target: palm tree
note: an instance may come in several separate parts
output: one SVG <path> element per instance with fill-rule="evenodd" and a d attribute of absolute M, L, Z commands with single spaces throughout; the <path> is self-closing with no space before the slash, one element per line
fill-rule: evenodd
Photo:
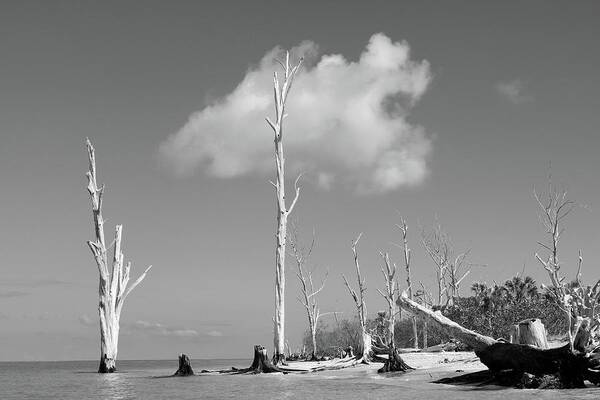
<path fill-rule="evenodd" d="M 536 298 L 538 295 L 538 289 L 535 280 L 529 276 L 522 278 L 517 275 L 511 279 L 506 281 L 503 286 L 505 289 L 509 300 L 513 302 L 519 303 L 525 300 L 530 300 Z"/>

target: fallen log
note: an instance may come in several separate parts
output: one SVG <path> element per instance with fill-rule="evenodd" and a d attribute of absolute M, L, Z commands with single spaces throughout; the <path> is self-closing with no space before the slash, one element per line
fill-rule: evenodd
<path fill-rule="evenodd" d="M 487 366 L 492 374 L 498 374 L 505 370 L 515 370 L 515 376 L 520 376 L 524 373 L 529 373 L 536 376 L 555 375 L 559 380 L 563 388 L 585 387 L 584 381 L 587 380 L 595 384 L 600 382 L 598 367 L 593 355 L 580 351 L 571 351 L 568 345 L 559 348 L 547 349 L 540 349 L 533 346 L 500 341 L 465 328 L 445 317 L 438 311 L 433 311 L 411 300 L 404 293 L 398 298 L 397 303 L 401 308 L 436 324 L 451 336 L 472 347 L 482 363 Z M 518 382 L 514 382 L 513 386 L 518 387 Z"/>
<path fill-rule="evenodd" d="M 189 376 L 194 375 L 194 372 L 192 368 L 191 362 L 188 356 L 182 353 L 179 357 L 179 365 L 178 369 L 174 374 L 174 376 Z"/>

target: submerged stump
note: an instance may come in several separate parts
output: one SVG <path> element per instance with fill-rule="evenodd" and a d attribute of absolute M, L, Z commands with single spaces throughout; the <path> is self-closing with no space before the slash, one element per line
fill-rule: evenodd
<path fill-rule="evenodd" d="M 378 373 L 395 372 L 403 372 L 414 369 L 404 362 L 400 355 L 399 351 L 397 349 L 393 349 L 389 354 L 388 358 L 385 362 L 383 367 L 378 370 Z"/>
<path fill-rule="evenodd" d="M 174 376 L 189 376 L 194 375 L 194 372 L 192 368 L 191 362 L 188 356 L 182 353 L 179 357 L 179 365 L 178 369 L 174 374 Z"/>
<path fill-rule="evenodd" d="M 105 353 L 101 359 L 99 366 L 98 373 L 112 373 L 116 372 L 116 363 L 114 358 L 109 358 Z"/>

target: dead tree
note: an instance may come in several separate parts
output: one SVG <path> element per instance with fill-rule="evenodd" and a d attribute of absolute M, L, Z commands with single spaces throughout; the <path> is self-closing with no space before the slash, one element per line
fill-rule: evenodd
<path fill-rule="evenodd" d="M 565 279 L 560 273 L 561 265 L 558 254 L 558 247 L 560 239 L 565 230 L 563 221 L 574 209 L 575 203 L 567 198 L 567 191 L 557 189 L 550 180 L 548 186 L 548 190 L 543 200 L 534 188 L 534 196 L 538 204 L 540 212 L 540 220 L 549 238 L 548 242 L 537 242 L 547 252 L 547 256 L 543 258 L 536 252 L 535 257 L 547 272 L 550 278 L 552 286 L 550 292 L 559 308 L 565 313 L 568 323 L 568 337 L 571 350 L 573 350 L 575 332 L 574 332 L 572 296 L 569 295 Z"/>
<path fill-rule="evenodd" d="M 313 279 L 313 274 L 314 270 L 307 265 L 315 245 L 315 233 L 313 229 L 311 244 L 307 248 L 302 246 L 299 238 L 297 226 L 292 223 L 292 233 L 290 236 L 290 245 L 297 267 L 296 275 L 300 283 L 301 296 L 298 300 L 306 310 L 307 314 L 312 343 L 312 349 L 311 360 L 317 360 L 317 346 L 316 335 L 319 318 L 326 315 L 333 314 L 333 312 L 321 313 L 318 305 L 317 296 L 323 289 L 325 285 L 328 275 L 327 271 L 319 287 L 315 287 Z"/>
<path fill-rule="evenodd" d="M 379 373 L 399 371 L 405 371 L 412 368 L 405 363 L 400 356 L 395 345 L 395 337 L 394 330 L 397 304 L 396 304 L 398 293 L 398 286 L 395 277 L 397 269 L 396 264 L 390 262 L 389 253 L 380 253 L 383 259 L 384 265 L 381 269 L 386 283 L 385 292 L 377 289 L 381 296 L 385 299 L 388 304 L 387 320 L 388 324 L 387 331 L 387 343 L 388 357 L 382 368 L 378 370 Z"/>
<path fill-rule="evenodd" d="M 406 276 L 407 288 L 408 295 L 411 300 L 413 299 L 413 289 L 411 277 L 411 271 L 410 267 L 411 259 L 411 251 L 408 245 L 408 241 L 407 237 L 408 231 L 408 227 L 405 219 L 401 217 L 401 223 L 396 225 L 400 229 L 402 236 L 402 247 L 406 272 Z M 418 336 L 417 321 L 417 317 L 413 315 L 411 318 L 412 323 L 413 339 L 413 348 L 418 349 Z"/>
<path fill-rule="evenodd" d="M 99 309 L 101 352 L 98 373 L 110 373 L 116 371 L 116 363 L 118 347 L 120 316 L 125 299 L 145 277 L 151 265 L 144 272 L 132 285 L 128 286 L 131 262 L 124 263 L 124 256 L 121 249 L 122 231 L 122 225 L 117 225 L 113 242 L 107 246 L 105 241 L 104 228 L 104 219 L 102 213 L 104 186 L 99 187 L 97 181 L 95 157 L 95 151 L 89 139 L 86 139 L 86 145 L 89 163 L 89 170 L 86 175 L 88 180 L 87 188 L 91 199 L 95 236 L 95 240 L 87 242 L 96 262 L 99 273 Z M 109 250 L 113 245 L 112 264 L 109 267 Z"/>
<path fill-rule="evenodd" d="M 295 196 L 290 206 L 287 206 L 285 198 L 285 162 L 283 150 L 283 121 L 286 116 L 285 109 L 286 101 L 294 79 L 302 63 L 302 58 L 295 67 L 290 65 L 289 52 L 286 52 L 285 63 L 278 61 L 284 69 L 284 79 L 281 85 L 276 71 L 273 78 L 275 109 L 275 122 L 267 117 L 266 121 L 274 133 L 274 143 L 276 167 L 276 181 L 270 183 L 275 187 L 277 200 L 276 258 L 275 289 L 274 343 L 274 353 L 273 357 L 274 363 L 278 364 L 285 361 L 285 334 L 284 330 L 285 324 L 285 264 L 287 229 L 287 218 L 292 211 L 299 197 L 300 189 L 297 185 L 300 175 L 295 182 Z"/>
<path fill-rule="evenodd" d="M 437 305 L 442 305 L 445 296 L 447 303 L 449 300 L 446 282 L 447 271 L 450 263 L 451 251 L 448 236 L 442 229 L 439 223 L 432 231 L 428 233 L 422 230 L 421 236 L 421 243 L 429 256 L 433 262 L 436 269 L 437 299 Z"/>
<path fill-rule="evenodd" d="M 434 303 L 433 299 L 433 295 L 426 289 L 422 281 L 418 281 L 421 287 L 417 292 L 415 297 L 416 297 L 419 303 L 431 309 Z M 423 349 L 426 349 L 428 346 L 428 319 L 422 319 L 422 341 Z"/>
<path fill-rule="evenodd" d="M 451 336 L 472 347 L 482 363 L 488 367 L 493 376 L 503 375 L 508 370 L 512 371 L 514 381 L 510 384 L 515 385 L 520 383 L 525 372 L 536 376 L 555 375 L 563 388 L 584 387 L 584 379 L 596 384 L 600 384 L 600 356 L 593 347 L 569 349 L 569 345 L 560 348 L 542 349 L 528 345 L 509 343 L 497 340 L 468 329 L 447 318 L 439 311 L 433 311 L 411 300 L 403 293 L 398 299 L 398 305 L 403 309 L 419 315 L 437 326 Z"/>
<path fill-rule="evenodd" d="M 366 282 L 362 277 L 360 269 L 358 254 L 356 247 L 362 235 L 361 232 L 352 243 L 352 249 L 354 257 L 354 263 L 357 275 L 358 293 L 352 288 L 344 275 L 342 275 L 345 284 L 354 301 L 357 311 L 358 318 L 361 331 L 360 343 L 360 347 L 357 351 L 357 359 L 361 362 L 367 364 L 373 359 L 372 342 L 372 338 L 367 329 L 367 310 L 364 296 L 366 289 Z"/>
<path fill-rule="evenodd" d="M 422 245 L 433 262 L 436 268 L 436 278 L 438 289 L 438 306 L 445 307 L 453 304 L 455 299 L 459 294 L 460 285 L 470 272 L 470 265 L 465 262 L 469 252 L 468 250 L 456 256 L 449 236 L 443 229 L 439 222 L 430 233 L 426 233 L 423 229 L 421 237 Z M 469 268 L 464 271 L 465 267 Z"/>

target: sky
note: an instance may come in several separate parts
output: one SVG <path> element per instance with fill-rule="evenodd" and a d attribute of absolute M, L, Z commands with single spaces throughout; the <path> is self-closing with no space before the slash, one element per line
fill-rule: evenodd
<path fill-rule="evenodd" d="M 544 237 L 531 190 L 544 188 L 550 168 L 554 182 L 564 186 L 578 206 L 568 219 L 560 253 L 565 275 L 575 275 L 578 248 L 582 250 L 584 280 L 597 278 L 600 213 L 600 146 L 599 3 L 592 1 L 483 1 L 311 2 L 271 1 L 235 2 L 85 1 L 3 1 L 0 7 L 0 221 L 0 360 L 65 360 L 98 358 L 97 269 L 85 241 L 93 238 L 90 202 L 86 189 L 86 136 L 95 144 L 99 180 L 107 184 L 104 207 L 107 235 L 122 222 L 125 258 L 132 261 L 132 276 L 154 265 L 143 283 L 129 296 L 123 310 L 119 355 L 120 359 L 173 359 L 182 351 L 194 358 L 249 358 L 254 343 L 272 347 L 272 318 L 274 309 L 275 195 L 269 180 L 273 179 L 272 134 L 263 117 L 273 116 L 269 85 L 275 57 L 290 48 L 293 60 L 304 54 L 305 62 L 290 94 L 285 139 L 289 187 L 298 172 L 304 172 L 300 197 L 292 216 L 306 241 L 314 227 L 317 242 L 312 261 L 317 273 L 330 272 L 320 299 L 322 311 L 341 311 L 344 318 L 353 318 L 354 307 L 340 276 L 353 274 L 351 241 L 363 231 L 358 250 L 367 285 L 367 308 L 373 313 L 387 306 L 375 288 L 383 288 L 379 251 L 388 251 L 401 268 L 398 224 L 401 215 L 408 220 L 414 279 L 434 290 L 434 267 L 419 244 L 420 230 L 440 221 L 458 251 L 469 249 L 473 266 L 462 295 L 473 281 L 501 282 L 520 272 L 549 283 L 534 255 Z M 307 324 L 291 263 L 287 267 L 286 333 L 292 349 L 298 347 Z"/>

